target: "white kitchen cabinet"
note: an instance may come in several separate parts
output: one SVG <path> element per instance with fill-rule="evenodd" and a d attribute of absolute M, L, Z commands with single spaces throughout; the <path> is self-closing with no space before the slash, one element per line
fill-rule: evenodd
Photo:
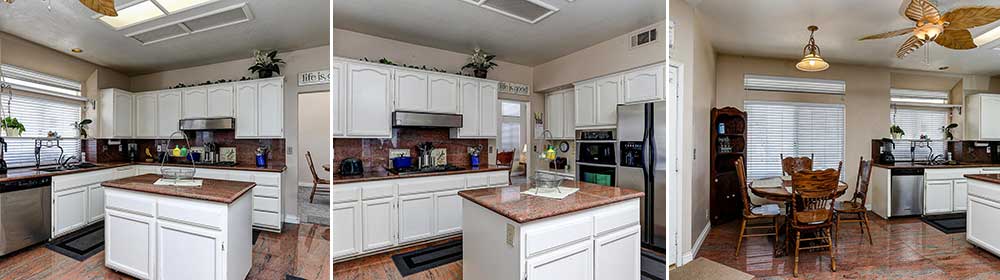
<path fill-rule="evenodd" d="M 491 81 L 480 81 L 468 79 L 459 79 L 460 102 L 461 106 L 460 111 L 463 116 L 463 126 L 452 130 L 451 138 L 471 138 L 475 139 L 492 138 L 497 138 L 498 119 L 497 115 L 498 97 L 497 89 L 498 83 Z"/>
<path fill-rule="evenodd" d="M 346 99 L 347 103 L 347 116 L 346 135 L 352 137 L 381 138 L 391 138 L 391 113 L 393 109 L 392 69 L 371 65 L 352 63 L 348 63 L 348 87 Z"/>
<path fill-rule="evenodd" d="M 581 241 L 575 244 L 530 258 L 526 262 L 526 271 L 525 280 L 560 279 L 570 279 L 587 280 L 594 279 L 593 269 L 594 253 L 592 246 L 588 241 Z M 618 279 L 631 279 L 629 278 L 615 278 Z"/>
<path fill-rule="evenodd" d="M 276 79 L 268 79 L 259 81 L 258 86 L 258 137 L 265 138 L 283 138 L 283 77 Z"/>
<path fill-rule="evenodd" d="M 103 138 L 130 138 L 134 136 L 133 126 L 134 116 L 134 102 L 132 93 L 123 90 L 111 88 L 111 89 L 101 89 L 99 101 L 98 137 Z"/>
<path fill-rule="evenodd" d="M 980 93 L 978 94 L 966 95 L 965 106 L 966 111 L 965 116 L 966 123 L 965 130 L 965 140 L 994 139 L 1000 139 L 1000 126 L 995 121 L 1000 118 L 1000 94 Z"/>
<path fill-rule="evenodd" d="M 952 180 L 927 180 L 924 197 L 924 214 L 947 213 L 953 211 L 953 184 Z"/>
<path fill-rule="evenodd" d="M 497 129 L 499 120 L 497 116 L 498 98 L 497 89 L 499 85 L 495 82 L 480 81 L 480 104 L 479 108 L 480 116 L 480 128 L 479 136 L 484 137 L 493 138 L 497 137 Z"/>
<path fill-rule="evenodd" d="M 188 88 L 181 90 L 182 94 L 182 118 L 203 118 L 207 116 L 207 89 L 203 85 L 198 87 Z"/>
<path fill-rule="evenodd" d="M 442 75 L 428 74 L 428 92 L 429 100 L 428 111 L 434 113 L 442 113 L 455 114 L 459 113 L 459 83 L 457 78 Z"/>
<path fill-rule="evenodd" d="M 115 242 L 105 242 L 105 265 L 113 269 L 124 272 L 142 279 L 155 279 L 154 271 L 156 255 L 155 245 L 156 223 L 154 217 L 108 209 L 105 224 L 105 238 Z"/>
<path fill-rule="evenodd" d="M 456 232 L 460 232 L 462 228 L 462 215 L 461 208 L 462 198 L 457 194 L 458 190 L 451 190 L 449 191 L 438 192 L 434 194 L 435 206 L 435 231 L 434 235 L 441 235 Z"/>
<path fill-rule="evenodd" d="M 55 192 L 53 195 L 52 218 L 52 238 L 54 238 L 83 227 L 87 224 L 90 217 L 88 217 L 88 200 L 89 202 L 88 189 L 85 185 L 71 189 Z"/>
<path fill-rule="evenodd" d="M 135 138 L 155 138 L 158 136 L 157 131 L 157 122 L 158 118 L 157 113 L 157 93 L 143 93 L 135 95 L 135 104 L 136 114 L 135 127 Z"/>
<path fill-rule="evenodd" d="M 157 106 L 157 138 L 166 138 L 179 129 L 179 121 L 182 116 L 182 99 L 181 92 L 176 90 L 171 90 L 158 93 Z M 178 134 L 177 138 L 182 138 Z"/>
<path fill-rule="evenodd" d="M 99 184 L 104 181 L 118 179 L 116 170 L 121 169 L 127 169 L 134 172 L 135 168 L 127 167 L 120 167 L 114 170 L 106 169 L 65 175 L 53 176 L 52 181 L 51 195 L 52 199 L 51 217 L 52 225 L 50 235 L 53 239 L 104 219 L 104 188 Z"/>
<path fill-rule="evenodd" d="M 596 125 L 597 111 L 595 110 L 597 98 L 597 91 L 595 82 L 591 81 L 574 84 L 575 97 L 574 102 L 575 111 L 574 118 L 575 119 L 574 124 L 575 127 L 590 127 Z M 546 109 L 547 114 L 552 114 L 548 112 L 549 104 L 548 100 L 546 100 Z"/>
<path fill-rule="evenodd" d="M 236 93 L 235 126 L 235 137 L 248 138 L 258 136 L 258 88 L 257 83 L 253 81 L 241 82 L 235 85 Z"/>
<path fill-rule="evenodd" d="M 1000 229 L 1000 223 L 996 223 L 996 217 L 1000 216 L 1000 185 L 995 183 L 972 179 L 969 180 L 968 198 L 967 227 L 965 236 L 968 241 L 977 247 L 988 251 L 995 255 L 1000 255 L 1000 234 L 996 234 Z"/>
<path fill-rule="evenodd" d="M 346 66 L 343 62 L 333 61 L 330 70 L 330 77 L 331 111 L 331 133 L 332 137 L 336 138 L 345 134 L 346 119 L 345 96 L 347 89 L 347 85 L 345 75 Z"/>
<path fill-rule="evenodd" d="M 331 205 L 330 227 L 335 230 L 331 230 L 331 257 L 336 258 L 361 252 L 361 228 L 363 221 L 361 218 L 361 202 L 351 201 L 353 202 L 337 203 Z"/>
<path fill-rule="evenodd" d="M 546 96 L 545 106 L 546 110 L 546 120 L 547 128 L 552 134 L 550 139 L 574 139 L 576 123 L 575 104 L 574 99 L 575 95 L 574 90 L 566 90 L 551 93 Z"/>
<path fill-rule="evenodd" d="M 367 200 L 362 201 L 363 227 L 363 250 L 368 251 L 383 248 L 390 247 L 396 244 L 396 230 L 395 207 L 396 197 L 388 197 L 384 198 Z"/>
<path fill-rule="evenodd" d="M 104 219 L 104 188 L 98 183 L 87 186 L 88 192 L 88 209 L 87 213 L 88 217 L 87 223 L 93 223 Z"/>
<path fill-rule="evenodd" d="M 225 279 L 223 274 L 225 262 L 225 256 L 223 252 L 224 240 L 221 231 L 183 224 L 161 219 L 157 221 L 156 232 L 156 269 L 157 279 Z"/>
<path fill-rule="evenodd" d="M 479 135 L 480 115 L 477 109 L 479 105 L 479 86 L 477 81 L 461 79 L 460 82 L 460 88 L 461 110 L 463 117 L 463 125 L 461 128 L 457 128 L 457 138 L 471 138 Z"/>
<path fill-rule="evenodd" d="M 206 117 L 234 117 L 235 94 L 234 93 L 234 84 L 230 83 L 215 85 L 207 87 L 206 92 L 206 102 L 207 106 Z"/>
<path fill-rule="evenodd" d="M 623 103 L 629 104 L 659 101 L 665 100 L 664 85 L 664 76 L 665 68 L 663 63 L 651 66 L 637 69 L 625 73 L 623 83 Z"/>
<path fill-rule="evenodd" d="M 429 193 L 422 194 L 400 195 L 398 202 L 398 212 L 397 217 L 399 218 L 398 227 L 399 238 L 398 242 L 401 243 L 422 239 L 433 235 L 435 231 L 434 224 L 435 215 L 434 202 L 435 202 L 433 194 Z"/>
<path fill-rule="evenodd" d="M 967 201 L 968 185 L 968 181 L 964 179 L 953 180 L 953 190 L 952 199 L 953 211 L 967 211 Z"/>
<path fill-rule="evenodd" d="M 428 77 L 426 73 L 420 72 L 401 70 L 395 70 L 395 80 L 396 96 L 395 94 L 396 105 L 395 109 L 399 111 L 404 111 L 423 112 L 428 111 L 429 98 L 428 91 Z"/>
<path fill-rule="evenodd" d="M 594 106 L 594 115 L 595 119 L 594 126 L 617 126 L 617 106 L 619 103 L 619 97 L 622 93 L 622 87 L 623 76 L 619 75 L 609 77 L 600 79 L 596 81 L 596 92 Z"/>
<path fill-rule="evenodd" d="M 594 239 L 594 258 L 595 262 L 594 271 L 594 280 L 600 280 L 631 279 L 640 279 L 640 261 L 641 247 L 640 243 L 641 237 L 639 224 L 634 226 L 600 236 Z"/>

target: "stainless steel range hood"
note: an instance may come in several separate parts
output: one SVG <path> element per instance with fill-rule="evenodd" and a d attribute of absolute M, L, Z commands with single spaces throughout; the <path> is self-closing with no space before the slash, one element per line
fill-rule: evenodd
<path fill-rule="evenodd" d="M 424 113 L 413 112 L 397 111 L 393 113 L 393 127 L 431 127 L 454 128 L 458 128 L 462 127 L 463 118 L 462 115 L 454 114 Z"/>
<path fill-rule="evenodd" d="M 206 130 L 231 130 L 235 128 L 235 119 L 230 117 L 220 117 L 218 118 L 199 118 L 181 119 L 179 122 L 179 128 L 183 131 Z"/>

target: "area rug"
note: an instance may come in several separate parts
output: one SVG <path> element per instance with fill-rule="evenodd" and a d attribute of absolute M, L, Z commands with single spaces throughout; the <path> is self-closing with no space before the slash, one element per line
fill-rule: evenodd
<path fill-rule="evenodd" d="M 922 221 L 947 234 L 966 232 L 966 213 L 958 213 L 956 214 L 930 215 L 921 217 Z"/>
<path fill-rule="evenodd" d="M 392 258 L 398 270 L 403 277 L 456 261 L 462 260 L 462 240 L 453 240 L 448 242 L 425 248 L 409 252 L 393 255 Z"/>
<path fill-rule="evenodd" d="M 642 280 L 666 280 L 666 263 L 664 257 L 648 251 L 642 250 L 640 259 L 641 277 Z"/>
<path fill-rule="evenodd" d="M 82 261 L 96 254 L 104 249 L 104 222 L 99 222 L 54 240 L 46 244 L 46 247 L 53 251 L 74 259 L 78 261 Z"/>
<path fill-rule="evenodd" d="M 671 279 L 700 280 L 704 279 L 707 280 L 745 280 L 752 279 L 754 276 L 738 270 L 713 261 L 705 258 L 699 257 L 693 261 L 670 271 L 669 274 Z"/>

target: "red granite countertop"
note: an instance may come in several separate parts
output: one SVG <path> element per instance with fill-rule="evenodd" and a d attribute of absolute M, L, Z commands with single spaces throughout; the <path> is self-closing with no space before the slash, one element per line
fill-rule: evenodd
<path fill-rule="evenodd" d="M 964 177 L 971 179 L 979 180 L 988 182 L 996 184 L 1000 184 L 1000 174 L 965 174 Z"/>
<path fill-rule="evenodd" d="M 334 173 L 331 180 L 332 184 L 342 184 L 363 182 L 398 179 L 434 176 L 451 175 L 473 173 L 510 170 L 510 167 L 502 167 L 491 165 L 486 167 L 481 167 L 477 169 L 471 169 L 452 171 L 435 172 L 414 174 L 400 175 L 393 174 L 383 169 L 375 171 L 365 171 L 362 175 L 350 176 L 342 176 Z"/>
<path fill-rule="evenodd" d="M 908 168 L 940 169 L 943 168 L 970 168 L 993 167 L 1000 167 L 1000 164 L 990 163 L 962 163 L 955 165 L 933 165 L 917 164 L 910 162 L 898 162 L 893 164 L 873 163 L 873 166 L 887 169 Z"/>
<path fill-rule="evenodd" d="M 231 170 L 252 171 L 267 172 L 281 172 L 285 171 L 286 167 L 285 165 L 269 165 L 265 167 L 258 167 L 254 165 L 246 165 L 226 166 L 204 165 L 200 165 L 196 164 L 195 167 L 198 168 L 216 169 Z M 158 166 L 161 164 L 158 162 L 136 162 L 130 164 L 145 165 L 149 165 Z M 190 167 L 190 164 L 171 163 L 167 163 L 164 165 L 173 166 Z"/>
<path fill-rule="evenodd" d="M 643 192 L 625 188 L 612 187 L 577 181 L 564 181 L 562 186 L 581 189 L 561 200 L 524 194 L 520 192 L 530 189 L 531 183 L 503 187 L 479 189 L 460 191 L 459 195 L 464 198 L 493 211 L 518 223 L 525 223 L 537 220 L 592 208 L 644 196 Z"/>
<path fill-rule="evenodd" d="M 250 182 L 244 182 L 223 180 L 205 179 L 201 179 L 203 183 L 200 187 L 164 186 L 152 185 L 156 180 L 160 179 L 160 175 L 150 174 L 145 174 L 116 180 L 103 182 L 101 185 L 107 187 L 172 196 L 226 203 L 231 203 L 252 189 L 257 184 Z"/>
<path fill-rule="evenodd" d="M 92 167 L 52 172 L 40 171 L 33 167 L 28 167 L 9 169 L 6 174 L 0 174 L 0 182 L 3 182 L 16 180 L 36 178 L 56 176 L 84 172 L 93 171 L 124 166 L 129 165 L 126 163 L 110 163 L 108 164 L 95 164 L 98 166 Z M 41 168 L 53 167 L 54 165 L 42 166 Z"/>

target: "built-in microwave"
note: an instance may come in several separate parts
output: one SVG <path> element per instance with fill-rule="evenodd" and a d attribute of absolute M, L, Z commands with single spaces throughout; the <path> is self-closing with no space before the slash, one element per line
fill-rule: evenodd
<path fill-rule="evenodd" d="M 614 130 L 582 130 L 577 132 L 576 146 L 577 146 L 576 163 L 584 163 L 606 165 L 614 166 L 616 163 L 616 143 Z"/>

